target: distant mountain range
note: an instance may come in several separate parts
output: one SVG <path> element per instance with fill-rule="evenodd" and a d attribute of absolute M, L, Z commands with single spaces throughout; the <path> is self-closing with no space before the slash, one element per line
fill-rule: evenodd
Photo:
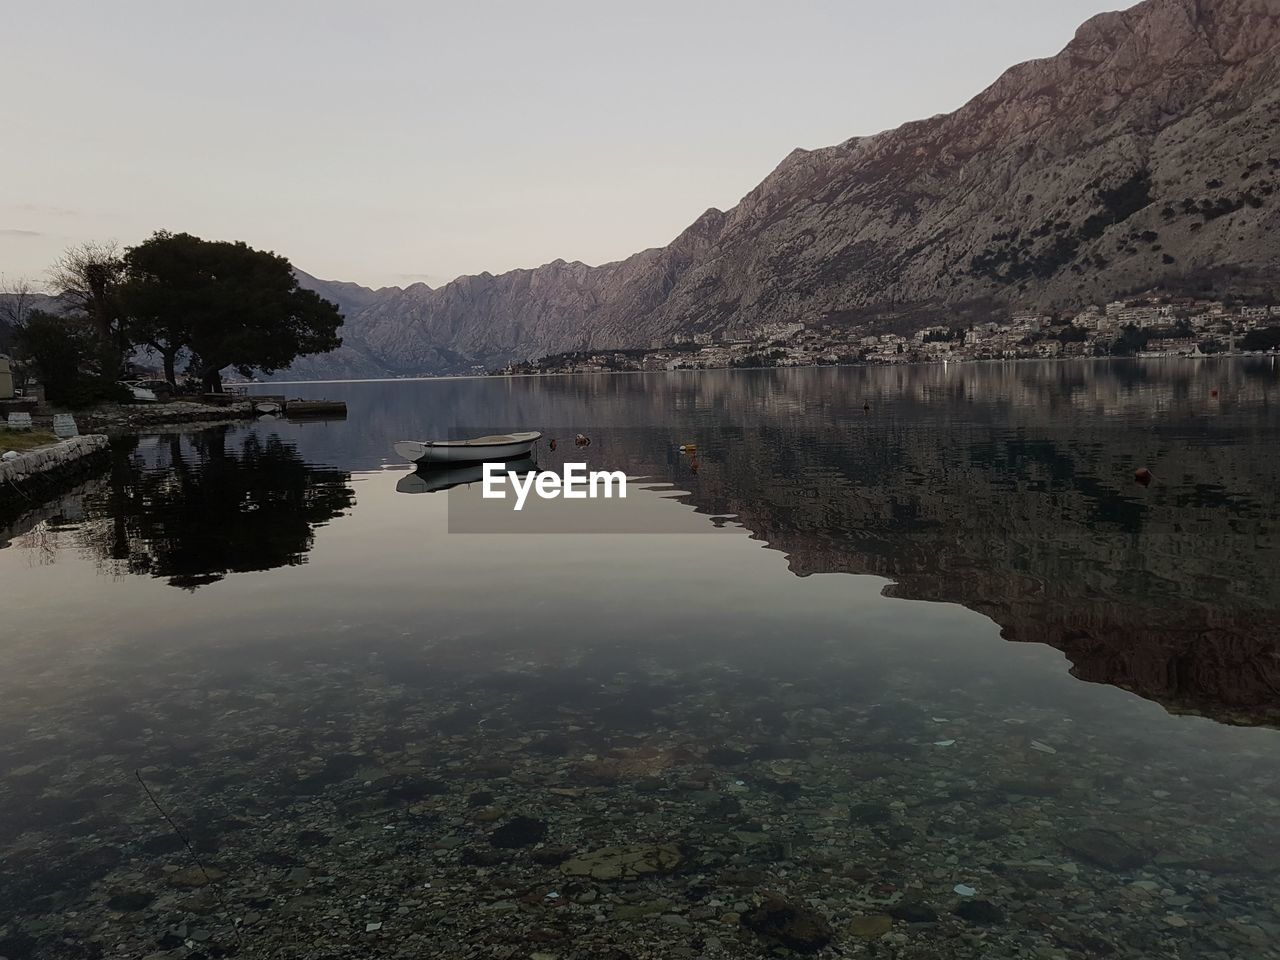
<path fill-rule="evenodd" d="M 1092 17 L 1058 56 L 1017 65 L 958 111 L 813 151 L 796 149 L 731 211 L 708 210 L 669 245 L 596 267 L 560 260 L 532 269 L 464 277 L 435 289 L 424 284 L 376 290 L 299 275 L 303 283 L 340 304 L 346 316 L 343 347 L 334 354 L 303 360 L 284 375 L 304 378 L 460 372 L 572 349 L 643 346 L 683 333 L 736 331 L 774 320 L 869 322 L 910 328 L 950 315 L 1066 307 L 1148 289 L 1254 292 L 1275 282 L 1280 250 L 1280 0 L 1148 0 L 1126 11 Z"/>

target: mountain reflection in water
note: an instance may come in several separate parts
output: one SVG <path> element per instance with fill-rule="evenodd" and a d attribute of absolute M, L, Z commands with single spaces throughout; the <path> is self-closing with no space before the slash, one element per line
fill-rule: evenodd
<path fill-rule="evenodd" d="M 885 589 L 892 596 L 959 603 L 993 618 L 1009 640 L 1047 643 L 1063 651 L 1082 680 L 1113 684 L 1182 711 L 1243 723 L 1280 721 L 1280 535 L 1279 376 L 1273 362 L 1065 363 L 762 371 L 402 384 L 328 384 L 311 388 L 316 395 L 340 396 L 377 425 L 352 447 L 337 448 L 333 432 L 299 437 L 310 456 L 382 459 L 381 437 L 443 434 L 461 424 L 509 424 L 552 430 L 590 429 L 591 449 L 539 453 L 542 465 L 578 459 L 673 483 L 688 492 L 678 498 L 709 517 L 732 516 L 752 537 L 785 554 L 793 574 L 866 573 L 895 581 Z M 675 447 L 696 441 L 700 467 L 695 475 Z M 1134 483 L 1134 471 L 1146 465 L 1157 479 L 1149 488 Z"/>
<path fill-rule="evenodd" d="M 70 510 L 84 517 L 64 529 L 46 524 L 23 541 L 50 554 L 67 539 L 92 553 L 109 572 L 151 575 L 190 590 L 236 573 L 302 563 L 318 528 L 354 506 L 349 471 L 398 465 L 389 448 L 393 439 L 520 427 L 592 433 L 592 447 L 538 451 L 543 468 L 574 459 L 673 486 L 672 496 L 707 518 L 708 530 L 730 522 L 784 555 L 793 574 L 848 573 L 886 577 L 889 596 L 960 603 L 993 619 L 1008 640 L 1047 643 L 1067 654 L 1075 677 L 1122 687 L 1177 711 L 1198 712 L 1232 722 L 1275 722 L 1280 716 L 1280 458 L 1275 455 L 1277 374 L 1265 362 L 972 365 L 891 369 L 785 370 L 663 375 L 302 385 L 293 392 L 346 399 L 352 414 L 347 424 L 263 424 L 116 442 L 110 474 L 87 485 Z M 667 511 L 612 525 L 622 507 L 585 503 L 546 530 L 688 531 L 688 521 Z M 401 492 L 444 491 L 454 483 L 408 471 L 398 479 Z M 685 441 L 698 443 L 699 471 L 676 448 Z M 1132 480 L 1136 467 L 1149 466 L 1157 479 L 1147 488 Z"/>

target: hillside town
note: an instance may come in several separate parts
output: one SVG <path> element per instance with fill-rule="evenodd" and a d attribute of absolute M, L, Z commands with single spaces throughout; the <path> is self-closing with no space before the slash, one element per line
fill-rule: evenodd
<path fill-rule="evenodd" d="M 499 376 L 581 372 L 773 367 L 1096 357 L 1193 357 L 1261 352 L 1280 348 L 1280 304 L 1246 304 L 1185 298 L 1142 298 L 1089 306 L 1068 315 L 1020 311 L 1003 320 L 954 326 L 933 325 L 907 333 L 877 331 L 876 324 L 778 322 L 723 336 L 706 333 L 678 335 L 671 343 L 654 343 L 649 348 L 568 352 L 509 365 L 492 373 Z"/>

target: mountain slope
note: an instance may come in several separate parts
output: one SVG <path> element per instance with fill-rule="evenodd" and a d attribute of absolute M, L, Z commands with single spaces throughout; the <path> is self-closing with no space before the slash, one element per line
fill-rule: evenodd
<path fill-rule="evenodd" d="M 1280 195 L 1280 0 L 1147 0 L 1134 8 L 1089 19 L 1060 55 L 1015 66 L 958 111 L 819 150 L 796 150 L 730 212 L 710 210 L 670 245 L 597 267 L 557 261 L 532 270 L 466 277 L 434 290 L 423 285 L 380 291 L 348 316 L 343 351 L 309 362 L 315 368 L 372 365 L 389 372 L 456 371 L 580 347 L 643 346 L 679 331 L 730 331 L 777 319 L 810 321 L 902 313 L 917 318 L 983 299 L 1010 307 L 1068 307 L 1150 287 L 1268 284 L 1280 265 Z"/>
<path fill-rule="evenodd" d="M 958 112 L 812 153 L 796 151 L 730 214 L 713 259 L 691 272 L 663 308 L 668 324 L 697 327 L 720 311 L 748 324 L 775 313 L 804 316 L 896 303 L 953 302 L 984 295 L 1043 308 L 1108 297 L 1122 290 L 1164 282 L 1194 269 L 1235 265 L 1258 271 L 1276 265 L 1277 252 L 1267 233 L 1277 225 L 1274 191 L 1280 176 L 1280 3 L 1275 0 L 1150 0 L 1131 10 L 1090 19 L 1061 55 L 1016 66 Z"/>

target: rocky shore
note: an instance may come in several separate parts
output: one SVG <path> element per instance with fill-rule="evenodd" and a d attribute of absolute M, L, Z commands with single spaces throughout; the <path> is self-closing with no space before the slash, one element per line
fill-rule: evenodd
<path fill-rule="evenodd" d="M 83 432 L 119 433 L 161 425 L 208 424 L 250 419 L 256 416 L 251 399 L 233 401 L 223 406 L 187 401 L 177 401 L 160 404 L 113 404 L 100 406 L 75 417 Z"/>

